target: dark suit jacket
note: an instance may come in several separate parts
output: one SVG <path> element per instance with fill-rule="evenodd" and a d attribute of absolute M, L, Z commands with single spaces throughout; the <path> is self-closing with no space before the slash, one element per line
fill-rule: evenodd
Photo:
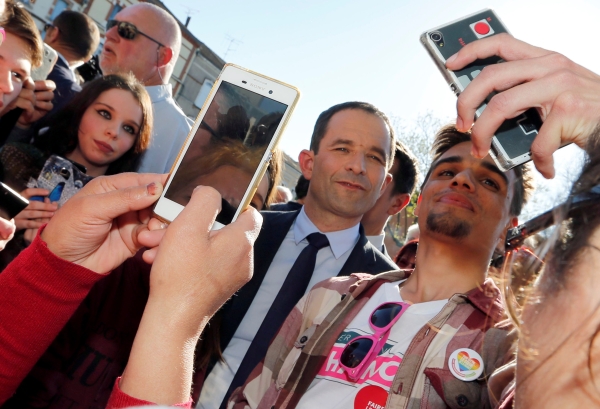
<path fill-rule="evenodd" d="M 61 108 L 71 100 L 77 93 L 81 91 L 81 86 L 73 81 L 73 75 L 67 64 L 59 57 L 53 69 L 48 76 L 47 79 L 54 81 L 56 85 L 56 90 L 54 91 L 53 108 L 49 113 L 52 114 Z"/>
<path fill-rule="evenodd" d="M 262 213 L 263 217 L 263 223 L 261 231 L 254 245 L 254 274 L 250 282 L 240 289 L 237 293 L 222 309 L 220 339 L 221 350 L 225 349 L 230 341 L 249 308 L 280 246 L 297 216 L 300 211 L 282 212 L 267 211 Z M 345 276 L 359 272 L 375 274 L 399 268 L 371 245 L 365 235 L 361 226 L 359 239 L 347 260 L 337 276 Z"/>
<path fill-rule="evenodd" d="M 293 211 L 301 209 L 303 205 L 297 202 L 293 201 L 291 201 L 284 203 L 280 203 L 274 204 L 270 206 L 269 210 L 274 211 Z"/>

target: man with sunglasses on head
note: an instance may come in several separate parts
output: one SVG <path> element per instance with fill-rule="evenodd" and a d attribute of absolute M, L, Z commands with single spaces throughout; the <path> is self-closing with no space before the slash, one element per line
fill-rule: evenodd
<path fill-rule="evenodd" d="M 154 118 L 152 141 L 150 148 L 145 152 L 138 170 L 142 172 L 164 173 L 169 171 L 177 156 L 192 126 L 192 122 L 175 102 L 172 96 L 172 87 L 169 82 L 180 51 L 181 43 L 181 31 L 177 21 L 165 10 L 149 3 L 139 3 L 125 8 L 115 15 L 114 20 L 108 20 L 106 28 L 106 39 L 99 59 L 101 68 L 104 74 L 131 72 L 146 88 L 152 101 Z"/>
<path fill-rule="evenodd" d="M 421 234 L 415 269 L 389 272 L 375 276 L 355 275 L 327 280 L 316 285 L 294 308 L 273 340 L 262 363 L 256 367 L 244 385 L 233 393 L 228 407 L 311 408 L 315 407 L 368 409 L 420 407 L 435 408 L 459 407 L 478 408 L 491 406 L 485 378 L 504 360 L 508 346 L 508 332 L 494 327 L 504 316 L 500 291 L 486 275 L 494 249 L 505 237 L 508 228 L 516 225 L 518 216 L 531 188 L 528 170 L 520 167 L 506 172 L 500 171 L 489 156 L 479 159 L 471 156 L 471 136 L 450 125 L 439 130 L 434 141 L 432 166 L 425 178 L 416 210 Z"/>

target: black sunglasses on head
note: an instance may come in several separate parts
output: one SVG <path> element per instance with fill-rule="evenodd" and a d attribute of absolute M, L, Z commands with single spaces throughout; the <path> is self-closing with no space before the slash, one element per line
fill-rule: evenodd
<path fill-rule="evenodd" d="M 138 30 L 134 24 L 128 22 L 113 20 L 108 20 L 106 24 L 106 31 L 109 31 L 111 28 L 116 26 L 118 35 L 123 38 L 128 40 L 132 40 L 139 34 L 147 38 L 156 43 L 160 46 L 167 47 L 163 44 L 151 37 Z"/>
<path fill-rule="evenodd" d="M 600 204 L 600 185 L 596 185 L 589 190 L 570 197 L 566 202 L 542 214 L 515 228 L 509 230 L 506 240 L 506 249 L 511 250 L 520 246 L 526 238 L 555 224 L 563 219 L 567 219 L 587 210 L 591 207 Z"/>
<path fill-rule="evenodd" d="M 525 239 L 556 224 L 561 221 L 577 215 L 589 210 L 592 207 L 600 204 L 600 183 L 587 191 L 570 197 L 563 203 L 516 227 L 508 230 L 505 245 L 506 252 L 515 250 L 523 245 Z M 497 254 L 491 259 L 490 266 L 500 268 L 504 262 L 505 254 Z"/>

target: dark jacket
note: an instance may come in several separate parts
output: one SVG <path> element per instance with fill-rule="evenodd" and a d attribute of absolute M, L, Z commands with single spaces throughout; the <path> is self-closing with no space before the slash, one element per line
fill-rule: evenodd
<path fill-rule="evenodd" d="M 272 204 L 269 209 L 269 210 L 274 211 L 294 211 L 299 210 L 301 209 L 303 205 L 297 202 L 293 201 L 288 201 L 290 202 L 282 203 Z"/>
<path fill-rule="evenodd" d="M 53 108 L 49 113 L 49 115 L 53 114 L 69 102 L 76 94 L 82 90 L 81 86 L 74 81 L 73 74 L 69 67 L 62 58 L 59 57 L 53 69 L 48 75 L 47 79 L 54 81 L 56 85 L 56 88 L 54 92 Z"/>

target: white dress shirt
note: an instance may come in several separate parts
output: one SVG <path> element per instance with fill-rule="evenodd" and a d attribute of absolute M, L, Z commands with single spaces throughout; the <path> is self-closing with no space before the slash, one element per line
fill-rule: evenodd
<path fill-rule="evenodd" d="M 147 86 L 146 89 L 151 99 L 154 117 L 152 138 L 150 146 L 143 155 L 138 172 L 143 173 L 168 173 L 188 135 L 193 123 L 183 112 L 172 97 L 172 87 L 170 83 L 165 85 Z"/>
<path fill-rule="evenodd" d="M 383 252 L 384 241 L 385 237 L 385 233 L 381 233 L 380 235 L 374 236 L 367 236 L 367 238 L 371 245 L 381 252 Z"/>
<path fill-rule="evenodd" d="M 282 286 L 287 275 L 300 253 L 308 244 L 306 237 L 312 233 L 320 231 L 310 220 L 302 208 L 279 248 L 253 301 L 227 347 L 223 352 L 224 362 L 217 362 L 204 383 L 197 407 L 204 409 L 218 409 L 226 393 L 233 378 L 270 307 Z M 306 291 L 319 282 L 338 275 L 359 239 L 359 224 L 348 229 L 334 232 L 325 233 L 331 245 L 322 249 L 318 252 L 314 271 Z"/>

